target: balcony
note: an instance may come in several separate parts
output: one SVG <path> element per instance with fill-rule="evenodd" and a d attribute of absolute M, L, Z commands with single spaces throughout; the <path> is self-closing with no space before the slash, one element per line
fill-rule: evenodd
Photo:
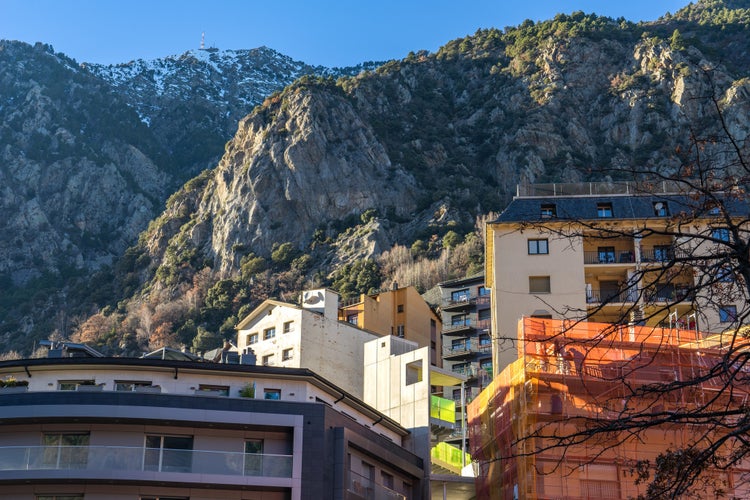
<path fill-rule="evenodd" d="M 586 295 L 587 303 L 590 304 L 631 304 L 637 302 L 638 294 L 637 290 L 626 290 L 622 291 L 612 290 L 599 290 L 594 289 L 590 290 L 587 290 Z"/>
<path fill-rule="evenodd" d="M 481 342 L 476 338 L 472 338 L 459 341 L 454 341 L 451 345 L 443 346 L 443 359 L 458 359 L 470 357 L 476 354 L 491 353 L 491 344 L 488 342 Z"/>
<path fill-rule="evenodd" d="M 46 477 L 107 478 L 119 480 L 163 480 L 165 476 L 173 473 L 197 475 L 195 481 L 201 481 L 199 476 L 212 475 L 237 477 L 292 478 L 292 455 L 253 454 L 232 452 L 112 446 L 13 446 L 0 448 L 0 479 L 17 479 L 22 470 L 25 477 L 38 478 Z M 194 482 L 184 476 L 181 481 Z"/>
<path fill-rule="evenodd" d="M 374 480 L 349 470 L 347 490 L 351 495 L 346 498 L 354 498 L 368 500 L 406 500 L 406 496 L 383 485 L 376 483 Z"/>
<path fill-rule="evenodd" d="M 668 246 L 657 246 L 649 248 L 643 248 L 641 251 L 641 262 L 646 263 L 664 263 L 671 262 L 675 260 L 684 259 L 688 257 L 688 253 L 681 249 L 672 246 Z"/>
<path fill-rule="evenodd" d="M 455 404 L 454 400 L 441 397 L 434 395 L 430 395 L 430 417 L 431 421 L 436 421 L 447 424 L 452 428 L 455 424 Z"/>
<path fill-rule="evenodd" d="M 433 464 L 440 466 L 460 476 L 462 468 L 466 465 L 471 464 L 471 455 L 462 451 L 461 449 L 444 442 L 440 442 L 431 449 L 431 459 Z"/>
<path fill-rule="evenodd" d="M 441 306 L 444 311 L 451 311 L 467 309 L 475 305 L 477 298 L 475 295 L 470 295 L 466 294 L 447 301 Z"/>
<path fill-rule="evenodd" d="M 635 263 L 635 255 L 633 250 L 600 250 L 598 251 L 584 251 L 584 264 L 588 265 L 597 264 L 628 264 Z"/>
<path fill-rule="evenodd" d="M 477 387 L 466 387 L 465 390 L 465 402 L 467 405 L 480 394 L 481 390 Z M 456 407 L 459 408 L 462 406 L 460 395 L 453 397 Z"/>
<path fill-rule="evenodd" d="M 479 367 L 472 365 L 467 366 L 454 366 L 451 370 L 451 372 L 467 377 L 467 381 L 474 379 L 479 375 Z"/>

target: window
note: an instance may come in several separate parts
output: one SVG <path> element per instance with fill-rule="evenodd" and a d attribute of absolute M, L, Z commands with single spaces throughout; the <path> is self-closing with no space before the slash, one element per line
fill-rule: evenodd
<path fill-rule="evenodd" d="M 492 370 L 493 372 L 492 365 L 492 360 L 490 359 L 484 359 L 480 361 L 480 368 L 489 374 L 492 375 Z"/>
<path fill-rule="evenodd" d="M 59 380 L 58 383 L 58 390 L 67 391 L 77 391 L 79 385 L 95 386 L 95 380 Z"/>
<path fill-rule="evenodd" d="M 245 458 L 244 456 L 245 463 L 244 467 L 245 475 L 255 476 L 262 475 L 263 447 L 263 439 L 253 439 L 245 441 Z"/>
<path fill-rule="evenodd" d="M 404 311 L 404 306 L 403 304 L 399 304 L 398 306 L 397 304 L 397 312 L 399 313 L 403 313 Z"/>
<path fill-rule="evenodd" d="M 529 278 L 529 293 L 535 294 L 536 293 L 550 293 L 551 289 L 550 284 L 550 276 L 533 276 Z"/>
<path fill-rule="evenodd" d="M 737 311 L 736 306 L 732 305 L 725 305 L 719 307 L 719 311 L 720 321 L 723 323 L 734 322 L 737 318 Z"/>
<path fill-rule="evenodd" d="M 491 294 L 490 289 L 483 286 L 480 286 L 478 289 L 478 295 L 481 296 L 487 296 Z"/>
<path fill-rule="evenodd" d="M 404 325 L 398 325 L 396 335 L 401 338 L 404 338 Z"/>
<path fill-rule="evenodd" d="M 712 238 L 720 241 L 729 242 L 730 240 L 730 233 L 728 228 L 713 228 L 711 234 Z"/>
<path fill-rule="evenodd" d="M 542 204 L 541 207 L 541 213 L 540 211 L 541 218 L 549 218 L 556 217 L 556 205 L 554 204 Z"/>
<path fill-rule="evenodd" d="M 354 313 L 352 314 L 348 314 L 346 318 L 348 323 L 352 324 L 356 326 L 358 323 L 358 313 Z"/>
<path fill-rule="evenodd" d="M 405 379 L 406 385 L 411 385 L 422 381 L 422 360 L 418 360 L 406 364 L 405 369 Z"/>
<path fill-rule="evenodd" d="M 35 500 L 84 500 L 84 494 L 65 494 L 63 495 L 39 495 L 35 496 Z"/>
<path fill-rule="evenodd" d="M 391 490 L 393 490 L 394 486 L 394 476 L 384 471 L 381 471 L 381 484 L 387 488 Z"/>
<path fill-rule="evenodd" d="M 477 317 L 479 321 L 483 321 L 490 320 L 491 318 L 491 309 L 482 309 L 477 312 Z"/>
<path fill-rule="evenodd" d="M 276 333 L 276 331 L 275 327 L 271 327 L 264 330 L 263 335 L 263 339 L 266 340 L 270 339 L 275 337 Z"/>
<path fill-rule="evenodd" d="M 468 288 L 467 289 L 463 289 L 451 292 L 451 301 L 456 302 L 465 302 L 469 300 L 470 296 L 470 292 Z"/>
<path fill-rule="evenodd" d="M 43 457 L 43 463 L 45 467 L 57 469 L 82 469 L 86 467 L 88 457 L 89 433 L 48 433 L 42 435 Z"/>
<path fill-rule="evenodd" d="M 729 283 L 734 282 L 734 274 L 733 269 L 730 265 L 725 265 L 720 268 L 717 272 L 717 282 Z"/>
<path fill-rule="evenodd" d="M 174 472 L 191 472 L 192 462 L 193 436 L 185 436 L 146 435 L 145 441 L 144 462 L 144 470 L 149 471 Z"/>
<path fill-rule="evenodd" d="M 267 354 L 269 355 L 264 355 L 262 358 L 262 365 L 265 366 L 269 366 L 273 365 L 273 354 Z"/>
<path fill-rule="evenodd" d="M 466 326 L 470 325 L 470 319 L 469 315 L 463 314 L 459 315 L 453 315 L 451 318 L 451 326 Z"/>
<path fill-rule="evenodd" d="M 597 251 L 598 253 L 598 259 L 599 263 L 615 263 L 615 251 L 614 247 L 610 246 L 605 247 L 598 247 Z"/>
<path fill-rule="evenodd" d="M 142 496 L 138 498 L 140 499 L 138 500 L 190 500 L 189 497 L 180 497 L 152 496 Z"/>
<path fill-rule="evenodd" d="M 259 336 L 258 333 L 252 333 L 248 335 L 247 336 L 247 344 L 250 345 L 257 343 L 258 341 Z"/>
<path fill-rule="evenodd" d="M 152 381 L 121 381 L 115 380 L 115 391 L 128 392 L 132 392 L 137 390 L 137 388 L 152 387 Z"/>
<path fill-rule="evenodd" d="M 283 333 L 289 333 L 293 331 L 293 321 L 288 321 L 283 323 Z"/>
<path fill-rule="evenodd" d="M 229 396 L 229 386 L 218 385 L 200 384 L 198 391 L 203 392 L 224 396 Z"/>
<path fill-rule="evenodd" d="M 654 202 L 653 205 L 654 211 L 654 215 L 658 217 L 665 217 L 669 215 L 669 213 L 668 206 L 666 202 Z"/>
<path fill-rule="evenodd" d="M 528 239 L 528 255 L 540 255 L 549 253 L 548 244 L 548 239 Z"/>
<path fill-rule="evenodd" d="M 601 218 L 609 218 L 613 217 L 612 203 L 608 202 L 604 203 L 597 203 L 597 216 Z"/>
<path fill-rule="evenodd" d="M 491 344 L 491 339 L 489 335 L 481 335 L 479 338 L 479 345 L 482 346 L 490 346 Z"/>
<path fill-rule="evenodd" d="M 672 255 L 671 246 L 667 245 L 658 245 L 654 247 L 654 257 L 656 261 L 661 262 L 666 262 L 670 260 Z"/>
<path fill-rule="evenodd" d="M 281 390 L 279 389 L 264 389 L 264 399 L 269 400 L 280 400 L 281 398 Z"/>
<path fill-rule="evenodd" d="M 284 361 L 291 360 L 293 357 L 293 348 L 287 348 L 282 351 L 282 360 Z"/>

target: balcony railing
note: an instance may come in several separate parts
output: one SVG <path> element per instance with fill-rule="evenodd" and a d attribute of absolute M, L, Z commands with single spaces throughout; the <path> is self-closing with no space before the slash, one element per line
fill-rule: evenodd
<path fill-rule="evenodd" d="M 635 256 L 633 250 L 616 250 L 612 251 L 584 251 L 584 264 L 612 264 L 635 263 Z"/>
<path fill-rule="evenodd" d="M 347 488 L 348 492 L 352 493 L 356 498 L 368 500 L 406 500 L 406 496 L 383 485 L 377 483 L 371 479 L 349 470 Z"/>
<path fill-rule="evenodd" d="M 468 366 L 455 366 L 451 368 L 451 372 L 454 373 L 465 376 L 469 379 L 476 378 L 478 375 L 480 369 L 476 366 L 470 365 Z"/>
<path fill-rule="evenodd" d="M 602 195 L 611 195 L 615 194 L 624 195 L 655 194 L 680 193 L 684 192 L 684 187 L 680 185 L 678 181 L 644 182 L 617 181 L 613 182 L 562 183 L 534 184 L 517 184 L 517 197 L 581 196 Z"/>
<path fill-rule="evenodd" d="M 174 472 L 192 474 L 210 474 L 234 476 L 255 476 L 285 478 L 292 478 L 292 455 L 254 454 L 230 452 L 111 446 L 12 446 L 0 448 L 0 471 L 59 470 L 73 470 L 95 472 L 112 472 L 112 478 L 123 472 Z"/>
<path fill-rule="evenodd" d="M 475 338 L 470 339 L 466 339 L 452 343 L 451 345 L 447 345 L 443 347 L 443 357 L 452 357 L 465 356 L 480 353 L 487 353 L 491 352 L 491 343 L 481 342 Z"/>
<path fill-rule="evenodd" d="M 685 250 L 670 246 L 661 247 L 645 248 L 641 249 L 641 262 L 647 263 L 654 262 L 669 262 L 678 259 L 683 259 L 689 256 Z"/>
<path fill-rule="evenodd" d="M 611 290 L 597 290 L 587 290 L 586 295 L 588 304 L 615 303 L 633 303 L 637 301 L 638 295 L 636 290 L 615 291 Z"/>
<path fill-rule="evenodd" d="M 450 424 L 452 427 L 455 423 L 455 404 L 454 400 L 441 397 L 434 395 L 430 395 L 430 418 Z"/>

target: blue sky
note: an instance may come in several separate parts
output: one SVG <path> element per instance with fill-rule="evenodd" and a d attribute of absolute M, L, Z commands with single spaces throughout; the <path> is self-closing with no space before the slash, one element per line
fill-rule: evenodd
<path fill-rule="evenodd" d="M 550 19 L 557 13 L 568 13 L 578 10 L 616 18 L 621 16 L 632 21 L 654 20 L 668 12 L 674 12 L 688 4 L 690 0 L 666 1 L 504 0 L 380 0 L 376 1 L 354 0 L 291 0 L 287 1 L 221 0 L 0 0 L 0 38 L 30 42 L 44 42 L 80 62 L 118 63 L 140 58 L 148 59 L 177 54 L 199 47 L 203 31 L 207 45 L 225 49 L 252 48 L 265 45 L 306 63 L 333 66 L 353 65 L 365 61 L 403 58 L 410 52 L 423 49 L 434 51 L 450 40 L 473 33 L 479 28 L 515 26 L 527 18 L 536 21 Z"/>

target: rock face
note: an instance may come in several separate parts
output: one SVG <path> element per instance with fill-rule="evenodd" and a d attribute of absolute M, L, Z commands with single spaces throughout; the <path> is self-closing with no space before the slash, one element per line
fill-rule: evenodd
<path fill-rule="evenodd" d="M 417 193 L 414 179 L 404 171 L 393 166 L 383 146 L 375 136 L 370 126 L 363 121 L 350 102 L 340 95 L 327 92 L 315 92 L 300 87 L 268 110 L 276 116 L 270 121 L 265 118 L 266 113 L 254 114 L 241 122 L 237 134 L 228 146 L 224 157 L 215 171 L 214 180 L 200 205 L 196 217 L 210 225 L 210 246 L 218 268 L 227 273 L 239 260 L 230 249 L 243 245 L 262 255 L 269 255 L 273 243 L 289 241 L 301 246 L 306 245 L 319 225 L 373 208 L 379 212 L 406 216 L 415 210 Z"/>
<path fill-rule="evenodd" d="M 519 183 L 602 180 L 624 167 L 667 173 L 694 159 L 690 131 L 706 137 L 723 133 L 713 105 L 720 105 L 727 128 L 747 151 L 748 69 L 750 11 L 744 2 L 704 1 L 653 23 L 637 25 L 580 13 L 500 31 L 486 30 L 448 43 L 435 54 L 421 52 L 345 79 L 303 77 L 251 110 L 253 101 L 271 89 L 275 70 L 292 79 L 308 69 L 269 51 L 195 52 L 157 62 L 83 68 L 48 48 L 9 43 L 0 45 L 1 133 L 0 202 L 9 215 L 3 230 L 14 237 L 0 242 L 0 282 L 18 285 L 49 270 L 59 277 L 63 262 L 71 269 L 94 269 L 121 254 L 129 241 L 132 245 L 105 280 L 113 289 L 61 305 L 45 304 L 52 315 L 66 316 L 109 303 L 125 310 L 137 297 L 155 310 L 165 302 L 181 300 L 191 311 L 190 321 L 217 330 L 216 303 L 251 306 L 250 294 L 260 283 L 258 258 L 277 263 L 290 289 L 305 283 L 327 286 L 337 266 L 376 255 L 396 243 L 411 245 L 416 239 L 438 241 L 448 229 L 467 233 L 478 214 L 501 210 Z M 43 328 L 29 313 L 0 325 L 6 340 L 19 331 L 42 335 Z M 170 190 L 206 165 L 212 165 L 170 196 L 164 212 L 134 241 Z M 306 258 L 297 262 L 272 254 L 284 242 Z M 702 152 L 714 161 L 728 161 L 730 155 L 716 142 Z M 187 324 L 187 313 L 170 315 L 170 329 L 179 330 Z M 242 78 L 262 80 L 269 84 L 253 95 Z M 53 290 L 67 301 L 71 289 L 63 279 Z M 203 294 L 213 281 L 225 280 L 216 296 Z M 271 69 L 269 73 L 244 61 L 253 56 Z M 230 133 L 234 133 L 220 161 L 213 162 Z M 0 295 L 0 305 L 20 305 Z M 723 43 L 732 44 L 732 54 L 720 51 Z M 251 281 L 235 281 L 250 272 Z"/>

